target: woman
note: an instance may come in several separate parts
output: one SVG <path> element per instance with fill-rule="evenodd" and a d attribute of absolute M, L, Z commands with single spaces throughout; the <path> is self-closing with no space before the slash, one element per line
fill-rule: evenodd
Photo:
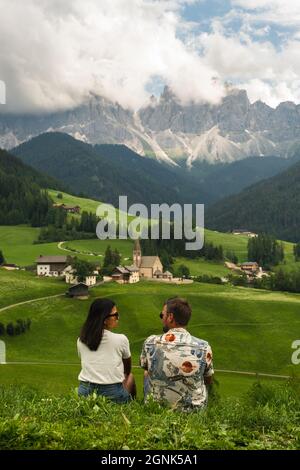
<path fill-rule="evenodd" d="M 125 335 L 113 333 L 110 331 L 118 326 L 119 315 L 115 304 L 112 300 L 106 299 L 97 299 L 91 304 L 87 319 L 82 328 L 80 336 L 77 341 L 78 354 L 81 359 L 81 363 L 82 369 L 79 375 L 80 384 L 78 390 L 78 396 L 87 396 L 93 392 L 106 397 L 117 403 L 125 403 L 136 397 L 136 390 L 135 381 L 131 369 L 131 356 L 128 339 Z"/>

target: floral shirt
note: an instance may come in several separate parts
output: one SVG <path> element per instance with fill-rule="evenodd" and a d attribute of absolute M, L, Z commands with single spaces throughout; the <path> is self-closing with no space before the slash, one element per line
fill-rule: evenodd
<path fill-rule="evenodd" d="M 205 341 L 192 336 L 188 331 L 183 328 L 174 328 L 160 336 L 154 335 L 148 337 L 144 343 L 140 359 L 141 366 L 148 371 L 149 376 L 145 392 L 151 394 L 156 401 L 167 401 L 175 407 L 186 409 L 205 406 L 207 402 L 207 389 L 203 378 L 213 376 L 212 351 L 210 345 Z"/>

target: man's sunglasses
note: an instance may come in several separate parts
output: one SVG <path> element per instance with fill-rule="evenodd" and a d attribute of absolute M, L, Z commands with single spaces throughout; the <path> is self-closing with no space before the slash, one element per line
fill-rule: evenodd
<path fill-rule="evenodd" d="M 112 317 L 116 317 L 116 319 L 119 319 L 119 314 L 117 311 L 116 313 L 108 315 L 106 318 Z"/>

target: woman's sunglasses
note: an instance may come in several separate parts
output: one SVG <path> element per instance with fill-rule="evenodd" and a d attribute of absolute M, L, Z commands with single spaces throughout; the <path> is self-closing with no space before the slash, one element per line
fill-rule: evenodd
<path fill-rule="evenodd" d="M 116 319 L 119 319 L 119 313 L 117 312 L 113 313 L 115 314 L 111 314 L 106 317 L 107 318 L 112 317 L 116 317 Z"/>

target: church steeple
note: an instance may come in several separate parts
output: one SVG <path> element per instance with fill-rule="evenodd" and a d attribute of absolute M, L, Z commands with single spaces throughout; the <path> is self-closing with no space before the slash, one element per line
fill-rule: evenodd
<path fill-rule="evenodd" d="M 139 268 L 141 264 L 141 259 L 142 257 L 140 243 L 138 238 L 137 240 L 135 240 L 133 252 L 133 264 Z"/>

